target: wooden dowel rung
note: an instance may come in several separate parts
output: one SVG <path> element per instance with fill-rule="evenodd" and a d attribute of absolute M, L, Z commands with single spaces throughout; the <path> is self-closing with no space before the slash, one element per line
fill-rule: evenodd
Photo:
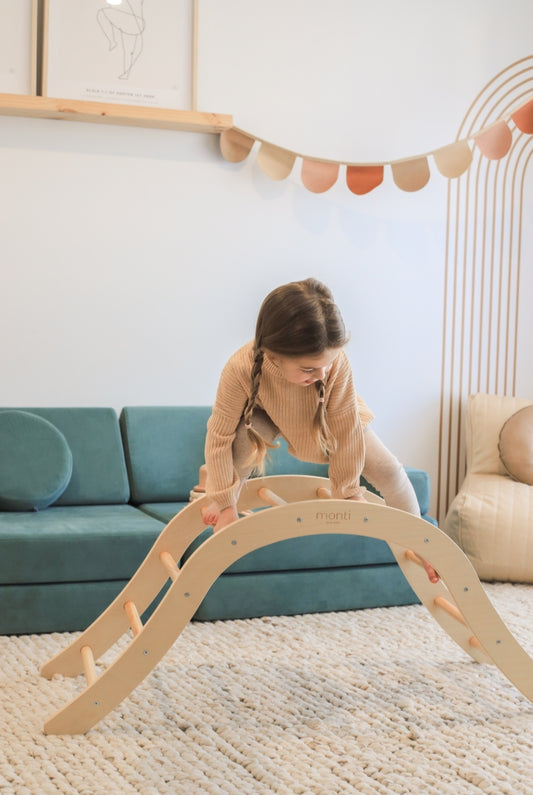
<path fill-rule="evenodd" d="M 321 499 L 330 499 L 331 497 L 331 491 L 328 489 L 324 487 L 319 487 L 317 490 L 317 497 Z"/>
<path fill-rule="evenodd" d="M 175 561 L 171 554 L 165 550 L 160 553 L 160 559 L 168 574 L 170 578 L 174 581 L 178 578 L 179 570 Z"/>
<path fill-rule="evenodd" d="M 258 494 L 261 499 L 273 506 L 278 506 L 287 505 L 286 501 L 269 489 L 264 487 L 262 487 L 258 490 Z"/>
<path fill-rule="evenodd" d="M 439 596 L 434 599 L 434 604 L 444 610 L 450 615 L 454 618 L 461 623 L 466 626 L 466 622 L 462 614 L 457 607 L 450 602 L 446 598 Z"/>
<path fill-rule="evenodd" d="M 129 600 L 124 604 L 124 608 L 128 617 L 129 623 L 134 635 L 137 636 L 143 630 L 143 625 L 136 606 L 133 601 Z"/>
<path fill-rule="evenodd" d="M 98 678 L 94 657 L 91 647 L 87 645 L 81 646 L 81 656 L 88 686 L 91 686 Z"/>
<path fill-rule="evenodd" d="M 423 565 L 421 560 L 419 557 L 413 550 L 407 549 L 405 552 L 405 558 L 410 561 L 415 563 L 421 566 Z"/>
<path fill-rule="evenodd" d="M 444 610 L 456 620 L 465 626 L 467 626 L 465 618 L 457 607 L 444 597 L 439 596 L 434 599 L 434 604 Z M 482 649 L 482 645 L 474 635 L 469 638 L 469 644 L 474 647 Z"/>

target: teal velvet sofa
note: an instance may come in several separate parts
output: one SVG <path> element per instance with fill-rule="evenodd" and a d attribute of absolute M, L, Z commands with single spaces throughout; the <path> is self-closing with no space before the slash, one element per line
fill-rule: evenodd
<path fill-rule="evenodd" d="M 190 492 L 198 480 L 210 407 L 205 406 L 125 407 L 119 414 L 112 408 L 0 408 L 0 635 L 82 630 L 115 598 L 135 571 L 167 522 L 188 503 Z M 211 588 L 193 618 L 208 620 L 352 609 L 413 603 L 417 600 L 385 542 L 363 537 L 326 534 L 278 542 L 251 553 L 230 566 Z M 272 454 L 266 474 L 307 474 L 327 476 L 327 467 L 302 463 L 291 457 L 284 442 Z M 429 508 L 429 476 L 419 469 L 407 468 L 425 519 Z M 206 528 L 186 553 L 185 559 L 213 530 Z"/>

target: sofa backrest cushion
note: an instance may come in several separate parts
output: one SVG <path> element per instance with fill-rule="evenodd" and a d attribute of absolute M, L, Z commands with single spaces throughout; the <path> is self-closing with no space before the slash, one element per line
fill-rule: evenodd
<path fill-rule="evenodd" d="M 109 504 L 120 504 L 127 503 L 129 498 L 129 487 L 117 413 L 113 408 L 56 407 L 52 408 L 28 408 L 20 409 L 44 418 L 59 430 L 65 438 L 72 455 L 72 473 L 67 487 L 54 504 L 59 506 Z"/>
<path fill-rule="evenodd" d="M 136 505 L 144 503 L 182 501 L 188 500 L 190 492 L 198 482 L 199 468 L 204 463 L 204 449 L 207 421 L 211 413 L 211 406 L 136 406 L 122 408 L 120 423 L 131 490 L 131 500 Z"/>
<path fill-rule="evenodd" d="M 73 464 L 72 454 L 64 435 L 51 423 L 35 414 L 19 410 L 0 411 L 0 510 L 13 511 L 27 511 L 40 510 L 49 506 L 65 491 L 71 477 Z"/>

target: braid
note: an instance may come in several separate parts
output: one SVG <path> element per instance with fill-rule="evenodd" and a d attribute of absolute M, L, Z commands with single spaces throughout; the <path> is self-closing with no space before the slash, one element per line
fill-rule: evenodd
<path fill-rule="evenodd" d="M 256 348 L 251 373 L 251 389 L 250 396 L 245 405 L 243 413 L 243 418 L 247 432 L 248 437 L 253 447 L 252 454 L 248 463 L 254 465 L 256 473 L 261 474 L 264 469 L 264 460 L 267 454 L 267 449 L 277 447 L 265 441 L 259 433 L 254 428 L 252 422 L 253 413 L 261 380 L 264 351 L 260 348 Z"/>
<path fill-rule="evenodd" d="M 327 423 L 327 413 L 325 401 L 325 386 L 324 381 L 320 380 L 315 382 L 315 388 L 318 394 L 318 406 L 313 423 L 313 427 L 317 440 L 322 451 L 327 456 L 336 450 L 336 441 L 332 435 Z"/>

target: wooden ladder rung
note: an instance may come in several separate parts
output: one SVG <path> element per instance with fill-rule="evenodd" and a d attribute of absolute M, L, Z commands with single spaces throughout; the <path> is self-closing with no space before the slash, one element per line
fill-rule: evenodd
<path fill-rule="evenodd" d="M 162 563 L 173 582 L 178 578 L 179 572 L 176 562 L 172 556 L 167 550 L 163 550 L 159 556 Z"/>
<path fill-rule="evenodd" d="M 288 503 L 271 490 L 262 486 L 258 491 L 258 496 L 263 500 L 269 504 L 273 506 L 282 506 Z"/>
<path fill-rule="evenodd" d="M 456 606 L 444 597 L 438 595 L 434 600 L 434 604 L 444 610 L 456 620 L 465 626 L 468 627 L 467 623 L 463 615 Z M 469 641 L 470 645 L 481 649 L 481 644 L 475 636 L 470 636 Z"/>
<path fill-rule="evenodd" d="M 88 687 L 95 683 L 98 677 L 93 652 L 89 645 L 82 646 L 80 651 L 81 655 L 86 678 Z"/>
<path fill-rule="evenodd" d="M 142 631 L 143 625 L 136 606 L 134 602 L 130 600 L 125 602 L 124 607 L 134 636 L 139 635 Z"/>
<path fill-rule="evenodd" d="M 407 560 L 421 566 L 423 565 L 421 560 L 419 557 L 413 550 L 407 549 L 405 552 L 405 556 Z"/>

